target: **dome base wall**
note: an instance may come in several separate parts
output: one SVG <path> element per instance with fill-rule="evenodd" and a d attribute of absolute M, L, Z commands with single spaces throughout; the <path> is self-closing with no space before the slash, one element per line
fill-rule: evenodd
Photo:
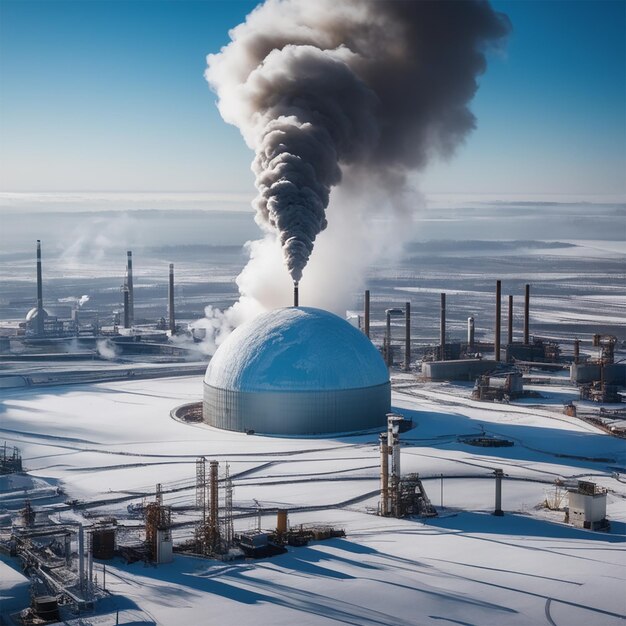
<path fill-rule="evenodd" d="M 247 392 L 223 389 L 204 383 L 203 421 L 218 428 L 242 432 L 251 430 L 263 434 L 308 435 L 360 431 L 384 426 L 391 404 L 391 385 L 387 383 L 366 388 L 313 391 Z"/>

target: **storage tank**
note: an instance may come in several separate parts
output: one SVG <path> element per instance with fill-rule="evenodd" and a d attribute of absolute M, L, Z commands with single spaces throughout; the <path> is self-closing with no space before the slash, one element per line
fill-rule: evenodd
<path fill-rule="evenodd" d="M 210 425 L 229 430 L 273 434 L 312 434 L 350 432 L 384 426 L 390 407 L 390 384 L 388 370 L 379 352 L 365 335 L 342 318 L 323 310 L 305 307 L 291 307 L 268 312 L 237 328 L 217 350 L 208 367 L 204 382 L 203 420 Z"/>

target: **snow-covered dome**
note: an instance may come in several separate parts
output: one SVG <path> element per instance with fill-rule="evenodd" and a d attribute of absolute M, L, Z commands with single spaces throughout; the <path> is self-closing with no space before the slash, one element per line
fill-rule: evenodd
<path fill-rule="evenodd" d="M 271 311 L 236 329 L 217 350 L 206 371 L 205 381 L 204 420 L 213 425 L 233 430 L 253 430 L 266 433 L 298 433 L 345 432 L 383 425 L 390 403 L 390 387 L 388 370 L 379 352 L 365 335 L 342 318 L 323 310 L 304 307 L 295 307 Z"/>
<path fill-rule="evenodd" d="M 28 311 L 28 312 L 26 316 L 26 322 L 30 322 L 34 321 L 38 316 L 38 312 L 40 310 L 36 307 L 35 307 Z M 45 319 L 49 316 L 48 312 L 44 309 L 40 309 L 42 310 L 44 319 Z"/>
<path fill-rule="evenodd" d="M 208 367 L 205 379 L 206 384 L 225 389 L 248 391 L 346 389 L 360 388 L 383 384 L 389 381 L 388 369 L 377 350 L 365 335 L 346 321 L 329 312 L 315 308 L 296 307 L 276 310 L 261 315 L 251 322 L 238 327 L 217 350 Z"/>

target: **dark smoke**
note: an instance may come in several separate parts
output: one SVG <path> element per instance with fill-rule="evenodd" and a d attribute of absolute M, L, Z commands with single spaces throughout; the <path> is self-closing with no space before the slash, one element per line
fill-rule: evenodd
<path fill-rule="evenodd" d="M 267 230 L 278 230 L 287 267 L 294 281 L 299 281 L 317 236 L 327 225 L 325 213 L 332 187 L 341 183 L 342 169 L 360 170 L 395 193 L 411 170 L 423 168 L 432 156 L 449 156 L 476 124 L 468 105 L 477 90 L 477 78 L 486 69 L 485 48 L 497 44 L 510 31 L 507 17 L 494 11 L 488 2 L 469 0 L 416 1 L 376 0 L 268 0 L 231 32 L 232 42 L 216 55 L 208 55 L 207 79 L 219 96 L 219 108 L 225 120 L 238 126 L 256 155 L 253 164 L 258 195 L 255 201 L 258 223 Z"/>

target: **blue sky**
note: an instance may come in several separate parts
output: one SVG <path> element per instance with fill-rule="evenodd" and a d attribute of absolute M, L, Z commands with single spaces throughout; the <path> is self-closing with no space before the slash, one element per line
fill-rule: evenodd
<path fill-rule="evenodd" d="M 239 194 L 252 192 L 251 155 L 236 129 L 222 122 L 203 76 L 206 56 L 228 42 L 228 29 L 238 24 L 257 3 L 232 1 L 75 0 L 70 2 L 17 0 L 0 0 L 0 191 L 201 191 Z M 492 55 L 473 106 L 479 126 L 450 163 L 436 163 L 418 179 L 418 185 L 427 192 L 548 194 L 626 194 L 626 1 L 520 0 L 493 4 L 509 15 L 514 28 L 504 54 Z"/>

